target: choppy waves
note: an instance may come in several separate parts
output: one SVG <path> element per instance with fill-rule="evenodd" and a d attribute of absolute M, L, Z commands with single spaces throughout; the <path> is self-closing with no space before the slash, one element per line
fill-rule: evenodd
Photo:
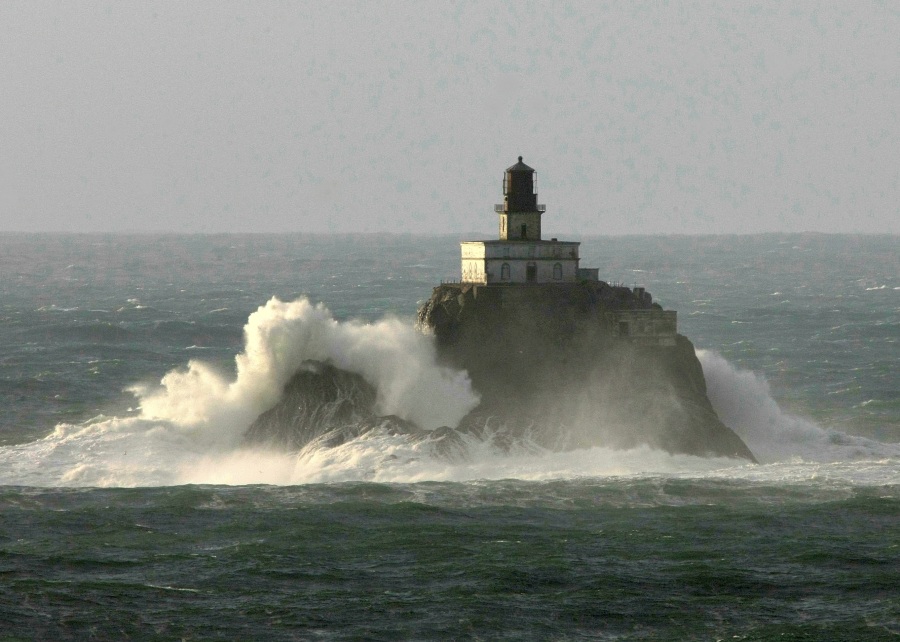
<path fill-rule="evenodd" d="M 812 421 L 782 412 L 762 376 L 735 368 L 715 352 L 700 351 L 711 400 L 725 423 L 735 429 L 763 464 L 759 466 L 728 459 L 708 459 L 641 448 L 625 451 L 595 448 L 556 453 L 526 442 L 505 453 L 487 439 L 465 438 L 466 454 L 451 458 L 438 456 L 432 442 L 374 431 L 333 448 L 314 444 L 298 452 L 275 452 L 241 446 L 240 438 L 253 419 L 276 402 L 286 381 L 306 359 L 326 360 L 363 377 L 377 389 L 379 409 L 429 428 L 455 424 L 478 402 L 465 373 L 438 366 L 432 339 L 415 331 L 408 323 L 389 318 L 373 323 L 335 320 L 327 308 L 301 299 L 288 303 L 273 299 L 247 319 L 244 350 L 236 357 L 236 374 L 233 378 L 200 359 L 167 374 L 159 385 L 132 388 L 141 405 L 138 417 L 96 417 L 79 425 L 61 424 L 45 439 L 0 449 L 0 484 L 46 486 L 159 486 L 183 484 L 299 484 L 341 481 L 406 482 L 493 479 L 547 480 L 586 477 L 668 476 L 741 479 L 782 483 L 814 480 L 865 485 L 896 484 L 900 467 L 900 447 L 821 428 Z"/>
<path fill-rule="evenodd" d="M 714 351 L 699 350 L 698 354 L 704 369 L 709 397 L 722 421 L 736 431 L 762 463 L 791 461 L 832 462 L 900 457 L 900 444 L 888 444 L 832 429 L 825 429 L 808 419 L 784 412 L 773 397 L 766 379 L 753 372 L 737 369 Z"/>

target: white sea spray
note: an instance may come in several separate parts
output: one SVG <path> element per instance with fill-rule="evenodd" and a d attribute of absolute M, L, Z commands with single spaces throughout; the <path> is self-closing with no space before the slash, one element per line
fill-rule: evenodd
<path fill-rule="evenodd" d="M 236 358 L 236 379 L 229 381 L 202 361 L 192 360 L 186 369 L 167 373 L 158 389 L 135 389 L 141 400 L 142 416 L 146 419 L 164 419 L 181 426 L 215 432 L 213 440 L 235 443 L 255 417 L 276 403 L 285 384 L 306 359 L 329 361 L 339 368 L 362 375 L 377 391 L 380 414 L 395 414 L 426 428 L 455 425 L 478 401 L 466 374 L 437 365 L 434 341 L 396 318 L 386 318 L 371 324 L 352 321 L 338 322 L 323 304 L 314 304 L 305 298 L 285 303 L 274 297 L 250 316 L 244 330 L 245 348 Z"/>
<path fill-rule="evenodd" d="M 737 368 L 716 352 L 708 350 L 697 350 L 703 368 L 709 398 L 721 420 L 738 434 L 762 463 L 790 461 L 794 459 L 811 462 L 829 462 L 900 457 L 900 444 L 889 444 L 821 427 L 809 419 L 791 414 L 782 410 L 773 396 L 768 383 L 764 377 L 754 372 Z"/>
<path fill-rule="evenodd" d="M 189 483 L 242 484 L 296 484 L 364 480 L 378 482 L 461 481 L 513 478 L 527 480 L 638 476 L 719 477 L 783 483 L 828 477 L 852 483 L 893 483 L 897 476 L 900 447 L 821 428 L 812 421 L 782 412 L 763 377 L 735 367 L 715 352 L 699 351 L 711 399 L 724 422 L 736 430 L 764 465 L 757 466 L 738 460 L 674 455 L 645 447 L 621 451 L 597 447 L 557 453 L 523 441 L 508 452 L 487 439 L 464 436 L 465 456 L 448 458 L 437 455 L 434 442 L 374 431 L 331 448 L 312 446 L 297 452 L 274 452 L 240 445 L 241 434 L 257 415 L 276 402 L 285 383 L 305 359 L 329 360 L 340 368 L 361 374 L 377 391 L 379 412 L 398 415 L 428 428 L 454 424 L 478 402 L 466 374 L 438 366 L 433 338 L 417 332 L 408 324 L 390 317 L 373 323 L 336 320 L 325 306 L 302 299 L 288 303 L 273 298 L 247 318 L 244 348 L 236 358 L 236 374 L 231 379 L 200 359 L 164 376 L 159 387 L 135 389 L 142 403 L 138 417 L 96 417 L 79 425 L 60 424 L 49 436 L 34 442 L 0 448 L 0 483 L 41 486 L 159 486 Z"/>

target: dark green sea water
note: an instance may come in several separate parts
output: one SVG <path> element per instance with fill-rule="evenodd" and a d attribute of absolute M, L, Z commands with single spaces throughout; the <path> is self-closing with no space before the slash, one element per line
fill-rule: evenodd
<path fill-rule="evenodd" d="M 372 377 L 395 384 L 410 367 L 428 381 L 427 354 L 405 362 L 399 355 L 422 347 L 403 330 L 434 284 L 458 271 L 456 239 L 399 237 L 149 236 L 132 237 L 0 235 L 0 640 L 242 639 L 277 640 L 884 640 L 900 638 L 900 265 L 896 237 L 796 236 L 585 239 L 582 264 L 601 267 L 601 278 L 645 285 L 665 307 L 679 310 L 679 329 L 698 345 L 716 410 L 741 434 L 763 463 L 705 460 L 642 449 L 622 453 L 599 448 L 562 454 L 524 448 L 507 456 L 475 443 L 467 459 L 448 462 L 398 438 L 375 435 L 338 448 L 299 453 L 247 452 L 235 440 L 277 373 L 314 348 L 356 355 Z M 328 311 L 301 304 L 263 307 L 271 296 L 324 302 Z M 414 413 L 424 391 L 408 381 L 414 393 L 391 402 Z M 252 353 L 254 367 L 239 375 L 233 358 Z M 466 403 L 459 400 L 426 399 L 425 410 Z M 141 397 L 125 389 L 147 383 Z"/>
<path fill-rule="evenodd" d="M 897 572 L 900 500 L 876 489 L 805 484 L 788 487 L 717 481 L 615 478 L 533 482 L 428 483 L 405 485 L 351 483 L 292 487 L 191 487 L 89 490 L 6 490 L 2 496 L 3 586 L 0 605 L 10 633 L 43 639 L 125 638 L 198 639 L 601 639 L 878 640 L 898 635 Z"/>

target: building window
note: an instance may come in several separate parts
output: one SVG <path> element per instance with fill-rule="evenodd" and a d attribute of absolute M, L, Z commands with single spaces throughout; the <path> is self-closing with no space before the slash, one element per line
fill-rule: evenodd
<path fill-rule="evenodd" d="M 510 265 L 507 263 L 503 263 L 501 267 L 501 280 L 506 281 L 510 280 Z"/>
<path fill-rule="evenodd" d="M 556 263 L 553 267 L 553 280 L 562 280 L 562 267 L 560 263 Z"/>

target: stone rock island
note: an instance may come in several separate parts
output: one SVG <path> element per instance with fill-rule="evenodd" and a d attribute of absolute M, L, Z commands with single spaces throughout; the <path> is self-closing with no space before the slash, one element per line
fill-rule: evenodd
<path fill-rule="evenodd" d="M 547 208 L 537 202 L 536 171 L 519 160 L 505 171 L 503 181 L 504 202 L 494 207 L 499 217 L 499 239 L 461 242 L 461 280 L 436 286 L 431 297 L 418 311 L 418 327 L 435 335 L 439 357 L 445 365 L 466 370 L 482 401 L 458 425 L 427 432 L 397 417 L 374 415 L 375 392 L 360 376 L 340 371 L 327 364 L 310 363 L 287 384 L 282 401 L 252 424 L 245 439 L 298 449 L 312 442 L 333 446 L 375 428 L 439 442 L 439 452 L 451 456 L 464 453 L 463 435 L 492 440 L 500 448 L 537 446 L 558 451 L 595 446 L 626 449 L 644 445 L 674 453 L 756 460 L 742 440 L 719 420 L 707 396 L 704 375 L 691 342 L 677 332 L 677 312 L 663 309 L 644 288 L 627 288 L 600 280 L 599 269 L 580 267 L 579 242 L 542 239 L 541 220 Z"/>

